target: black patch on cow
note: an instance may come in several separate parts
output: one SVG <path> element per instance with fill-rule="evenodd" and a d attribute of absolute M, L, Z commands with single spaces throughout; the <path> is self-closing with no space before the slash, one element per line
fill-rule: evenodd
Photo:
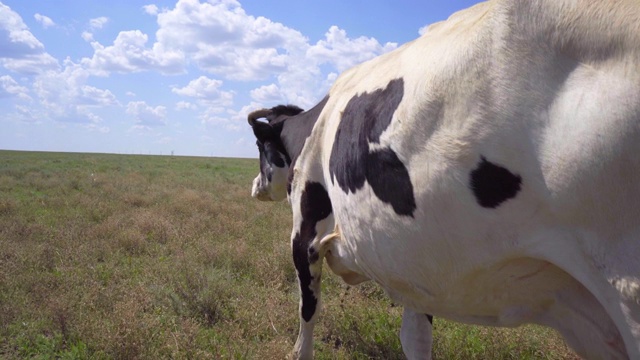
<path fill-rule="evenodd" d="M 433 326 L 433 316 L 429 314 L 426 314 L 427 318 L 431 325 L 432 324 Z"/>
<path fill-rule="evenodd" d="M 485 158 L 481 156 L 481 160 L 477 168 L 470 173 L 470 186 L 480 206 L 487 208 L 496 208 L 505 201 L 509 199 L 514 198 L 521 189 L 522 178 L 503 167 L 490 162 Z"/>
<path fill-rule="evenodd" d="M 301 152 L 306 140 L 310 135 L 312 130 L 329 98 L 327 95 L 325 98 L 308 111 L 287 118 L 282 117 L 273 125 L 281 124 L 282 128 L 282 142 L 286 147 L 293 163 Z M 277 107 L 272 109 L 274 112 Z"/>
<path fill-rule="evenodd" d="M 310 264 L 318 260 L 318 254 L 311 255 L 311 243 L 317 234 L 315 227 L 317 223 L 330 215 L 332 210 L 330 200 L 327 192 L 322 184 L 314 182 L 307 182 L 301 196 L 300 207 L 301 205 L 302 222 L 299 230 L 294 237 L 292 244 L 292 248 L 294 264 L 298 274 L 301 291 L 302 301 L 301 315 L 305 321 L 309 322 L 315 313 L 317 304 L 317 299 L 312 291 L 309 287 L 313 279 L 309 268 Z M 315 261 L 311 260 L 315 257 Z"/>
<path fill-rule="evenodd" d="M 257 140 L 257 145 L 259 150 L 260 162 L 260 172 L 266 177 L 269 182 L 272 178 L 272 171 L 269 170 L 273 166 L 283 168 L 287 159 L 286 151 L 280 139 L 281 127 L 274 127 L 267 123 L 261 122 L 256 122 L 252 128 Z"/>
<path fill-rule="evenodd" d="M 305 321 L 309 322 L 315 313 L 317 303 L 317 299 L 312 291 L 309 287 L 313 278 L 310 273 L 309 266 L 310 265 L 305 247 L 305 244 L 307 247 L 309 241 L 301 232 L 297 232 L 293 240 L 292 246 L 294 265 L 297 271 L 302 300 L 301 315 Z"/>
<path fill-rule="evenodd" d="M 306 139 L 309 135 L 327 101 L 330 96 L 326 96 L 323 100 L 310 110 L 306 112 L 302 109 L 294 105 L 279 105 L 272 108 L 270 113 L 267 117 L 268 122 L 256 121 L 252 127 L 254 134 L 257 138 L 260 157 L 261 172 L 271 182 L 271 174 L 265 169 L 268 169 L 267 165 L 279 167 L 283 167 L 288 164 L 293 172 L 293 165 L 300 153 Z M 290 173 L 287 188 L 289 195 L 291 191 L 290 184 L 294 173 Z"/>
<path fill-rule="evenodd" d="M 367 174 L 372 174 L 367 179 L 377 197 L 383 202 L 391 204 L 395 212 L 400 215 L 406 215 L 411 216 L 416 207 L 415 201 L 413 195 L 413 189 L 407 169 L 390 148 L 384 148 L 386 149 L 370 152 L 367 163 Z"/>
<path fill-rule="evenodd" d="M 291 184 L 293 180 L 295 163 L 303 148 L 306 140 L 310 135 L 312 130 L 329 98 L 329 96 L 327 96 L 309 111 L 301 113 L 295 116 L 287 118 L 282 122 L 282 142 L 286 148 L 291 160 L 288 177 L 287 190 L 289 195 L 291 192 Z"/>
<path fill-rule="evenodd" d="M 271 125 L 263 122 L 257 122 L 251 127 L 258 142 L 263 143 L 267 141 L 273 141 L 279 135 L 274 130 Z"/>
<path fill-rule="evenodd" d="M 345 193 L 354 193 L 363 187 L 366 180 L 370 184 L 375 195 L 382 201 L 391 205 L 396 213 L 400 215 L 412 216 L 416 206 L 412 185 L 408 171 L 395 152 L 389 147 L 370 151 L 369 144 L 379 144 L 381 135 L 391 122 L 393 116 L 404 95 L 404 80 L 400 78 L 389 82 L 386 88 L 352 97 L 344 110 L 341 121 L 338 127 L 330 159 L 330 172 L 332 181 L 337 183 Z"/>
<path fill-rule="evenodd" d="M 279 147 L 274 142 L 268 141 L 263 144 L 264 152 L 266 158 L 269 163 L 275 166 L 282 168 L 285 166 L 285 161 L 282 156 L 282 153 Z"/>
<path fill-rule="evenodd" d="M 286 116 L 288 117 L 297 115 L 305 110 L 297 106 L 293 105 L 279 105 L 270 109 L 271 113 L 267 118 L 268 122 L 272 122 L 281 116 Z"/>

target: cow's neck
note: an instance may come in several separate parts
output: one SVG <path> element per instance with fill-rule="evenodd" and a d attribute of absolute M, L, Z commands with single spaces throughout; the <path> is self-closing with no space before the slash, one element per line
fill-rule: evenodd
<path fill-rule="evenodd" d="M 290 166 L 293 170 L 294 165 L 304 146 L 306 140 L 310 135 L 313 128 L 329 97 L 327 95 L 323 100 L 310 110 L 289 118 L 284 121 L 283 127 L 281 133 L 281 137 L 282 143 L 291 161 Z"/>

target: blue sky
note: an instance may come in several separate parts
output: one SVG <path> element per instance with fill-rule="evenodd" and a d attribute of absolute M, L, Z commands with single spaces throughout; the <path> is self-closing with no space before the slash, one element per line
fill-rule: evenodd
<path fill-rule="evenodd" d="M 431 1 L 393 0 L 291 0 L 281 1 L 189 0 L 142 2 L 128 0 L 92 1 L 65 0 L 0 0 L 0 149 L 75 152 L 89 152 L 240 157 L 257 157 L 253 136 L 246 122 L 246 114 L 255 109 L 285 103 L 309 108 L 322 98 L 338 74 L 352 66 L 388 51 L 419 36 L 420 29 L 476 2 L 468 0 Z"/>

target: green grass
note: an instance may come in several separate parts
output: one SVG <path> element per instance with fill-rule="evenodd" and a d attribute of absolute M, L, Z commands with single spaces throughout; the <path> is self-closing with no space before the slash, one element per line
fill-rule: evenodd
<path fill-rule="evenodd" d="M 251 181 L 257 172 L 258 160 L 89 154 L 35 153 L 0 151 L 0 359 L 155 359 L 159 358 L 226 359 L 284 359 L 291 349 L 298 331 L 298 290 L 289 248 L 291 216 L 286 203 L 263 203 L 249 198 Z M 324 310 L 315 334 L 315 355 L 319 359 L 403 359 L 398 337 L 401 309 L 393 305 L 375 283 L 349 288 L 326 269 L 323 284 Z M 571 359 L 576 358 L 552 330 L 531 326 L 514 329 L 499 329 L 460 325 L 436 318 L 434 353 L 435 359 Z"/>

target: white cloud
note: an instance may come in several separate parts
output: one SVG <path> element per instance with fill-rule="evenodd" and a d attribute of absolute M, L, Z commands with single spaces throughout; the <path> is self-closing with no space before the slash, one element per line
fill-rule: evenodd
<path fill-rule="evenodd" d="M 157 70 L 164 74 L 175 74 L 184 72 L 184 55 L 178 51 L 166 51 L 162 44 L 157 43 L 151 48 L 145 47 L 149 37 L 139 30 L 134 30 L 130 31 L 121 31 L 116 38 L 112 46 L 105 47 L 97 42 L 92 42 L 95 51 L 92 58 L 82 58 L 82 64 L 89 69 L 100 75 L 107 75 L 112 72 L 128 73 L 133 72 L 138 72 L 146 70 Z"/>
<path fill-rule="evenodd" d="M 85 35 L 85 40 L 90 42 L 95 51 L 92 57 L 82 59 L 82 64 L 95 75 L 106 76 L 112 72 L 127 73 L 145 71 L 158 71 L 164 74 L 182 74 L 193 64 L 204 71 L 232 81 L 257 81 L 270 79 L 276 83 L 256 89 L 252 92 L 253 99 L 261 102 L 280 101 L 296 104 L 308 108 L 323 96 L 330 85 L 320 66 L 333 66 L 337 72 L 396 48 L 396 43 L 381 44 L 376 39 L 367 37 L 349 38 L 344 30 L 334 26 L 329 29 L 324 39 L 314 44 L 309 44 L 308 39 L 298 31 L 263 17 L 256 17 L 246 14 L 238 1 L 226 0 L 203 2 L 196 0 L 178 0 L 174 8 L 161 10 L 154 4 L 143 6 L 144 12 L 157 16 L 158 29 L 155 35 L 156 42 L 149 44 L 149 36 L 139 30 L 121 31 L 111 45 L 105 46 L 93 40 L 93 36 Z M 204 100 L 206 91 L 212 91 L 205 96 L 216 101 L 218 105 L 229 106 L 233 98 L 233 92 L 223 92 L 214 79 L 206 83 L 210 90 L 193 88 L 204 83 L 188 85 L 184 88 L 173 88 L 174 93 Z"/>
<path fill-rule="evenodd" d="M 58 67 L 58 62 L 52 56 L 45 52 L 44 46 L 29 30 L 19 15 L 6 5 L 0 3 L 0 50 L 0 63 L 6 68 L 12 71 L 25 74 L 33 74 L 37 73 Z"/>
<path fill-rule="evenodd" d="M 157 29 L 155 36 L 136 30 L 120 31 L 111 44 L 96 41 L 93 33 L 110 23 L 107 17 L 92 18 L 81 37 L 93 47 L 93 54 L 75 63 L 68 59 L 61 64 L 46 52 L 43 44 L 31 33 L 18 14 L 0 2 L 0 65 L 22 74 L 33 74 L 32 92 L 8 76 L 0 76 L 0 97 L 34 97 L 41 106 L 30 112 L 28 108 L 16 109 L 22 118 L 74 122 L 90 131 L 110 131 L 98 114 L 105 107 L 122 106 L 111 91 L 89 85 L 92 76 L 108 76 L 113 73 L 129 73 L 153 71 L 163 74 L 183 74 L 189 72 L 199 74 L 187 84 L 170 88 L 174 94 L 186 97 L 188 101 L 175 101 L 172 110 L 196 110 L 201 124 L 235 130 L 246 128 L 246 114 L 265 104 L 290 103 L 308 109 L 324 96 L 340 71 L 398 47 L 393 43 L 382 44 L 374 38 L 366 37 L 351 38 L 340 28 L 332 26 L 321 40 L 313 44 L 299 31 L 265 18 L 248 15 L 237 0 L 177 0 L 175 7 L 167 9 L 151 4 L 141 7 L 146 14 L 157 16 Z M 168 110 L 165 106 L 152 106 L 143 101 L 130 101 L 123 110 L 136 121 L 134 128 L 149 130 L 167 124 Z M 227 90 L 233 81 L 266 81 L 249 92 L 251 103 L 232 108 L 237 92 Z M 50 18 L 37 13 L 35 19 L 45 27 L 54 25 Z M 209 74 L 197 77 L 202 70 Z M 127 91 L 129 97 L 136 95 Z"/>
<path fill-rule="evenodd" d="M 197 105 L 194 104 L 186 101 L 181 101 L 177 102 L 175 107 L 177 111 L 186 110 L 193 110 L 197 109 Z"/>
<path fill-rule="evenodd" d="M 28 90 L 25 86 L 20 86 L 12 77 L 8 75 L 3 75 L 5 76 L 0 76 L 0 98 L 14 97 L 18 97 L 24 99 L 31 99 L 28 94 Z"/>
<path fill-rule="evenodd" d="M 199 117 L 202 123 L 206 125 L 227 125 L 229 124 L 229 120 L 230 119 L 219 116 L 217 113 L 213 112 L 206 112 L 202 113 L 200 117 Z"/>
<path fill-rule="evenodd" d="M 190 81 L 188 85 L 182 88 L 173 87 L 172 91 L 179 95 L 196 98 L 207 104 L 214 104 L 220 106 L 228 106 L 232 104 L 234 93 L 220 90 L 223 83 L 221 80 L 211 79 L 205 76 L 201 76 L 198 78 Z"/>
<path fill-rule="evenodd" d="M 257 109 L 267 107 L 262 103 L 256 102 L 252 101 L 252 102 L 242 107 L 239 111 L 234 111 L 230 109 L 229 114 L 230 123 L 233 124 L 234 128 L 241 129 L 248 125 L 247 122 L 247 117 L 249 113 Z"/>
<path fill-rule="evenodd" d="M 422 27 L 418 30 L 419 35 L 423 35 L 427 32 L 429 27 L 430 27 L 430 25 L 426 25 Z"/>
<path fill-rule="evenodd" d="M 256 80 L 263 80 L 275 74 L 283 72 L 287 70 L 288 55 L 279 53 L 277 49 L 271 48 L 266 49 L 262 48 L 252 49 L 230 48 L 226 49 L 218 46 L 202 46 L 199 52 L 193 55 L 193 57 L 200 68 L 208 72 L 222 75 L 229 79 L 245 81 Z"/>
<path fill-rule="evenodd" d="M 205 108 L 200 113 L 198 117 L 203 125 L 220 125 L 228 129 L 236 130 L 238 128 L 224 114 L 226 108 L 232 105 L 235 92 L 229 91 L 223 91 L 220 89 L 223 84 L 222 80 L 211 79 L 205 76 L 202 76 L 189 82 L 187 86 L 181 88 L 175 87 L 171 90 L 176 94 L 191 97 L 197 99 L 198 104 Z M 191 109 L 196 109 L 195 105 L 183 102 L 177 104 L 178 110 Z"/>
<path fill-rule="evenodd" d="M 142 7 L 145 13 L 149 14 L 150 15 L 157 15 L 159 12 L 159 8 L 154 4 L 148 4 L 150 5 L 145 5 Z"/>
<path fill-rule="evenodd" d="M 25 123 L 36 124 L 41 123 L 41 117 L 39 116 L 29 107 L 21 105 L 15 105 L 16 112 L 11 116 L 16 120 Z"/>
<path fill-rule="evenodd" d="M 165 48 L 183 52 L 203 70 L 235 80 L 259 80 L 286 71 L 289 57 L 288 48 L 305 46 L 307 40 L 299 32 L 262 17 L 257 18 L 247 15 L 237 1 L 221 1 L 214 3 L 201 3 L 189 0 L 179 0 L 174 9 L 164 11 L 158 14 L 158 22 L 159 28 L 156 34 L 158 40 Z"/>
<path fill-rule="evenodd" d="M 253 99 L 260 102 L 282 101 L 309 107 L 324 95 L 329 86 L 320 68 L 323 63 L 335 67 L 336 72 L 340 72 L 358 63 L 365 61 L 397 47 L 395 43 L 380 44 L 376 39 L 367 37 L 349 38 L 345 31 L 334 26 L 330 28 L 324 39 L 313 45 L 300 32 L 265 18 L 247 15 L 238 2 L 232 0 L 206 3 L 189 0 L 179 0 L 174 9 L 165 10 L 158 14 L 158 30 L 155 37 L 165 48 L 181 52 L 201 69 L 231 80 L 254 81 L 275 78 L 277 83 L 256 89 L 251 94 Z"/>
<path fill-rule="evenodd" d="M 7 6 L 0 3 L 0 46 L 3 50 L 2 57 L 15 58 L 19 58 L 28 55 L 35 55 L 43 52 L 44 48 L 43 44 L 35 38 L 23 21 L 21 17 Z"/>
<path fill-rule="evenodd" d="M 381 54 L 397 48 L 397 43 L 387 43 L 383 45 L 373 38 L 361 37 L 354 39 L 347 38 L 347 32 L 333 25 L 325 35 L 325 40 L 321 40 L 315 45 L 308 50 L 307 55 L 320 63 L 330 63 L 335 66 L 337 70 L 341 72 L 357 64 L 375 57 Z"/>
<path fill-rule="evenodd" d="M 82 105 L 97 106 L 101 106 L 101 107 L 117 105 L 118 103 L 115 96 L 108 90 L 100 89 L 87 85 L 83 85 L 80 89 L 78 97 L 75 99 L 76 103 Z"/>
<path fill-rule="evenodd" d="M 90 42 L 94 41 L 94 39 L 93 34 L 87 31 L 83 31 L 81 35 L 81 36 L 85 41 Z"/>
<path fill-rule="evenodd" d="M 50 18 L 46 16 L 36 13 L 34 16 L 35 20 L 42 24 L 43 28 L 47 29 L 48 28 L 56 25 L 54 21 Z"/>
<path fill-rule="evenodd" d="M 153 107 L 148 105 L 143 101 L 128 102 L 126 113 L 134 117 L 135 123 L 136 124 L 135 128 L 144 128 L 162 126 L 167 125 L 166 115 L 167 117 L 167 109 L 163 106 L 159 106 Z"/>
<path fill-rule="evenodd" d="M 21 58 L 15 58 L 9 59 L 0 57 L 0 63 L 7 69 L 14 72 L 22 74 L 32 75 L 44 72 L 45 71 L 58 68 L 59 64 L 57 60 L 48 53 L 40 53 L 42 54 L 28 55 Z"/>
<path fill-rule="evenodd" d="M 238 131 L 242 129 L 241 124 L 229 117 L 229 114 L 222 113 L 217 109 L 213 108 L 209 108 L 203 112 L 198 116 L 204 126 L 222 127 L 228 130 Z"/>
<path fill-rule="evenodd" d="M 89 24 L 90 28 L 95 30 L 96 29 L 102 29 L 109 21 L 110 20 L 106 17 L 102 16 L 97 18 L 90 19 Z"/>
<path fill-rule="evenodd" d="M 38 75 L 33 82 L 33 89 L 45 111 L 45 116 L 50 119 L 61 122 L 86 123 L 102 123 L 102 118 L 93 113 L 93 109 L 120 105 L 114 95 L 108 90 L 97 88 L 86 84 L 90 75 L 89 71 L 79 65 L 67 60 L 63 71 L 47 71 Z"/>
<path fill-rule="evenodd" d="M 269 103 L 283 100 L 283 96 L 279 88 L 276 84 L 269 84 L 255 89 L 250 91 L 251 98 L 256 101 L 264 103 Z"/>

